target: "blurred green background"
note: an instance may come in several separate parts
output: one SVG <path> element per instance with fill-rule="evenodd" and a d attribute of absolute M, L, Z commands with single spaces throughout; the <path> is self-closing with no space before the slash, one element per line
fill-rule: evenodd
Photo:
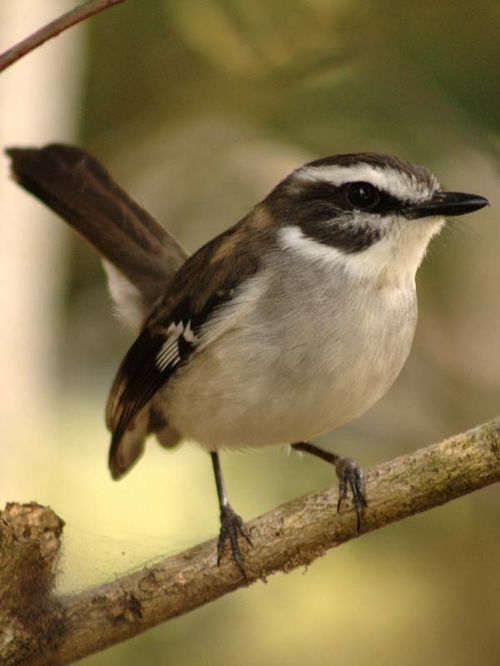
<path fill-rule="evenodd" d="M 392 153 L 429 166 L 447 188 L 487 195 L 493 207 L 471 217 L 453 221 L 434 243 L 419 275 L 420 321 L 412 356 L 393 390 L 364 417 L 320 441 L 324 445 L 351 456 L 367 467 L 492 418 L 500 409 L 500 226 L 498 221 L 500 148 L 500 2 L 496 1 L 270 0 L 263 2 L 236 0 L 129 0 L 38 50 L 0 79 L 0 137 L 3 145 L 72 141 L 85 146 L 106 163 L 117 179 L 191 251 L 240 218 L 290 170 L 307 160 L 336 153 L 369 150 Z M 216 535 L 219 526 L 216 499 L 208 455 L 190 444 L 168 453 L 151 444 L 141 464 L 119 484 L 112 483 L 106 468 L 107 438 L 102 415 L 109 383 L 132 337 L 113 317 L 100 264 L 89 248 L 10 183 L 5 159 L 0 171 L 4 337 L 0 501 L 37 501 L 50 504 L 67 523 L 60 589 L 71 592 Z M 339 665 L 497 665 L 500 661 L 500 492 L 494 487 L 354 541 L 326 555 L 309 568 L 254 585 L 82 662 L 87 666 L 140 664 Z M 222 454 L 232 505 L 248 519 L 290 498 L 334 482 L 327 465 L 278 450 Z M 39 0 L 22 0 L 0 5 L 2 50 L 40 25 Z M 65 0 L 49 0 L 44 23 L 74 4 Z"/>

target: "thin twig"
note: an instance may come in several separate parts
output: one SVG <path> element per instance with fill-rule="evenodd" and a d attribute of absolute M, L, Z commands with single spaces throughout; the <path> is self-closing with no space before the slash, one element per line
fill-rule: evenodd
<path fill-rule="evenodd" d="M 216 546 L 213 540 L 107 584 L 67 597 L 51 597 L 53 603 L 44 604 L 43 623 L 47 628 L 42 638 L 34 623 L 20 619 L 19 633 L 26 632 L 26 627 L 35 627 L 29 644 L 14 643 L 24 650 L 24 666 L 64 665 L 136 635 L 157 624 L 185 613 L 246 585 L 240 573 L 230 559 L 225 557 L 219 569 L 216 564 Z M 422 512 L 500 480 L 500 418 L 441 442 L 376 467 L 366 474 L 366 491 L 369 504 L 363 516 L 363 532 L 369 532 L 406 517 Z M 328 550 L 356 537 L 356 519 L 351 507 L 345 506 L 340 514 L 336 514 L 337 489 L 330 489 L 294 500 L 247 524 L 255 547 L 245 549 L 245 565 L 249 581 L 254 582 L 278 571 L 286 571 L 309 564 Z M 7 634 L 11 646 L 17 635 L 15 626 L 9 626 Z M 1 664 L 21 663 L 2 660 L 5 653 L 0 639 L 0 660 Z M 0 627 L 7 626 L 0 607 Z M 0 570 L 0 590 L 3 584 Z"/>
<path fill-rule="evenodd" d="M 65 30 L 125 0 L 91 0 L 71 10 L 52 21 L 0 55 L 0 72 L 1 72 L 27 54 L 48 40 L 58 35 Z"/>

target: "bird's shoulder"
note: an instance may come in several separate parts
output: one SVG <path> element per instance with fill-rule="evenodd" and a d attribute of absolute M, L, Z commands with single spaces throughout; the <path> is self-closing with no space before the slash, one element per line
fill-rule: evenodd
<path fill-rule="evenodd" d="M 190 356 L 215 337 L 214 332 L 224 330 L 221 326 L 214 326 L 211 332 L 209 323 L 219 312 L 228 313 L 227 320 L 234 308 L 223 307 L 238 301 L 237 297 L 259 270 L 267 247 L 272 244 L 273 226 L 265 208 L 255 208 L 251 215 L 210 241 L 185 262 L 176 275 L 168 290 L 160 300 L 146 321 L 141 332 L 127 353 L 118 371 L 109 395 L 106 413 L 106 420 L 109 428 L 117 437 L 127 429 L 128 425 L 153 396 L 170 378 L 178 367 L 187 362 Z"/>

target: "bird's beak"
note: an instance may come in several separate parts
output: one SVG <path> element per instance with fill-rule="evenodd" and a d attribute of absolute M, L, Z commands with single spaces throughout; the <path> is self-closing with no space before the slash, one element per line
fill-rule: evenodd
<path fill-rule="evenodd" d="M 435 193 L 431 199 L 425 202 L 409 206 L 405 212 L 407 217 L 414 219 L 418 218 L 434 216 L 457 216 L 476 211 L 490 204 L 488 199 L 478 195 L 452 192 L 444 192 L 440 191 Z"/>

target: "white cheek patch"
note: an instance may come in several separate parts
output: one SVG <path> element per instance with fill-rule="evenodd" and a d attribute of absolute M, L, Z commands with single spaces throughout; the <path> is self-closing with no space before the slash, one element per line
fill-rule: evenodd
<path fill-rule="evenodd" d="M 305 235 L 298 226 L 285 226 L 278 233 L 279 242 L 284 250 L 290 250 L 312 261 L 318 261 L 322 263 L 338 264 L 345 255 L 340 251 L 332 246 L 324 244 Z"/>
<path fill-rule="evenodd" d="M 364 163 L 360 163 L 348 167 L 336 165 L 312 166 L 306 166 L 299 169 L 296 173 L 296 177 L 305 181 L 326 181 L 335 186 L 339 186 L 349 182 L 368 182 L 380 190 L 384 191 L 401 201 L 405 201 L 413 203 L 418 203 L 428 200 L 439 187 L 438 181 L 432 175 L 430 184 L 422 181 L 408 173 L 385 167 L 381 168 Z"/>
<path fill-rule="evenodd" d="M 289 226 L 282 228 L 277 236 L 283 250 L 292 252 L 303 259 L 329 264 L 332 268 L 344 271 L 357 279 L 371 281 L 381 286 L 401 287 L 406 286 L 413 287 L 417 270 L 425 254 L 429 241 L 440 229 L 443 223 L 442 219 L 433 219 L 431 224 L 413 226 L 413 234 L 407 229 L 397 230 L 385 236 L 368 248 L 356 253 L 345 253 L 333 247 L 322 243 L 305 235 L 299 227 Z"/>

